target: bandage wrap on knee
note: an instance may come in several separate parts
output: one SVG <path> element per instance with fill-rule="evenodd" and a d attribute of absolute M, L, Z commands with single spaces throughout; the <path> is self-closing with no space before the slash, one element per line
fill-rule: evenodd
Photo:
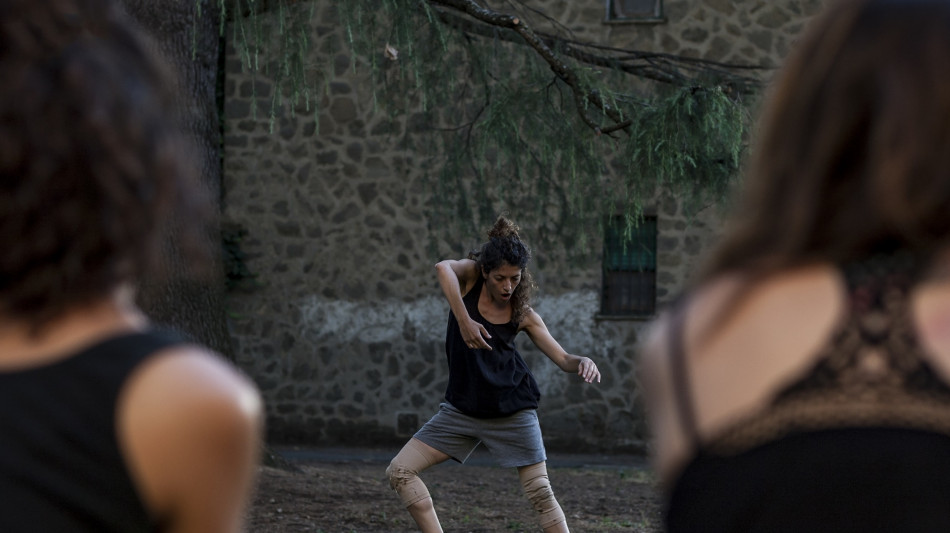
<path fill-rule="evenodd" d="M 553 493 L 544 462 L 519 469 L 519 475 L 522 486 L 527 497 L 538 514 L 541 527 L 547 528 L 567 520 Z"/>
<path fill-rule="evenodd" d="M 430 496 L 426 487 L 415 471 L 398 464 L 394 460 L 387 469 L 386 471 L 391 487 L 399 496 L 405 507 L 407 507 Z"/>
<path fill-rule="evenodd" d="M 413 504 L 430 497 L 429 493 L 425 485 L 417 474 L 432 464 L 431 458 L 427 457 L 424 450 L 413 445 L 415 441 L 410 441 L 391 462 L 385 471 L 391 487 L 399 496 L 406 508 Z"/>

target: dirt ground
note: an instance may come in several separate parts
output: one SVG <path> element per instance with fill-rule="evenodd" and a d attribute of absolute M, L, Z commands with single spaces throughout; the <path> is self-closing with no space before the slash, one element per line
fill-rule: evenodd
<path fill-rule="evenodd" d="M 386 461 L 378 457 L 359 459 L 333 457 L 292 461 L 296 471 L 261 466 L 254 497 L 247 521 L 247 532 L 252 533 L 316 532 L 327 533 L 396 533 L 417 531 L 410 517 L 388 486 L 384 473 Z M 549 461 L 549 478 L 573 532 L 620 532 L 659 533 L 659 504 L 651 474 L 642 461 L 617 461 L 613 464 L 583 464 L 576 461 L 557 461 L 552 457 Z M 540 532 L 528 502 L 521 492 L 516 470 L 497 467 L 482 461 L 461 465 L 450 461 L 429 469 L 422 476 L 433 496 L 444 530 L 450 532 Z"/>

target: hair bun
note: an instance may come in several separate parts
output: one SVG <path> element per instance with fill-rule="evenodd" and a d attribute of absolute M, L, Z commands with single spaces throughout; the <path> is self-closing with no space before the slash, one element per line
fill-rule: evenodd
<path fill-rule="evenodd" d="M 488 232 L 488 238 L 503 238 L 511 236 L 518 237 L 519 227 L 505 217 L 503 216 L 499 216 L 494 225 Z"/>

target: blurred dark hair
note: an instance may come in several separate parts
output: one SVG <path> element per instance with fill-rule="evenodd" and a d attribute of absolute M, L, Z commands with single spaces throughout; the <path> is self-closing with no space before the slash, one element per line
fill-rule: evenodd
<path fill-rule="evenodd" d="M 891 253 L 899 248 L 926 255 L 947 244 L 950 233 L 950 2 L 943 0 L 842 0 L 834 2 L 811 22 L 805 34 L 787 60 L 768 99 L 742 198 L 731 225 L 695 282 L 701 283 L 730 270 L 762 275 L 784 268 L 814 261 L 846 262 L 872 253 Z"/>
<path fill-rule="evenodd" d="M 191 153 L 179 131 L 170 71 L 154 54 L 154 47 L 112 0 L 4 0 L 0 2 L 0 243 L 0 314 L 40 326 L 73 307 L 96 300 L 123 283 L 160 275 L 167 225 L 175 221 L 179 242 L 189 242 L 188 261 L 200 262 L 210 260 L 195 243 L 206 242 L 210 210 L 207 191 L 197 185 Z"/>
<path fill-rule="evenodd" d="M 475 260 L 482 275 L 490 273 L 494 270 L 506 264 L 520 268 L 522 272 L 521 280 L 511 297 L 513 312 L 512 320 L 516 323 L 520 323 L 530 310 L 530 302 L 534 287 L 533 279 L 527 268 L 531 255 L 530 250 L 520 239 L 518 227 L 504 216 L 500 216 L 488 233 L 489 240 L 482 245 L 480 249 L 470 253 L 469 258 Z"/>

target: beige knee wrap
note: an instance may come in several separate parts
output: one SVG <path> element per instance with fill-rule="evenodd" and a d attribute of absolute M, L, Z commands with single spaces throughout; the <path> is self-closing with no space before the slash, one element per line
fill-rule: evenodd
<path fill-rule="evenodd" d="M 434 464 L 433 458 L 429 457 L 426 449 L 422 448 L 415 439 L 411 439 L 391 462 L 386 471 L 391 487 L 399 496 L 401 500 L 406 507 L 430 497 L 428 490 L 422 481 L 417 474 Z"/>
<path fill-rule="evenodd" d="M 553 493 L 547 473 L 545 463 L 541 462 L 530 466 L 519 468 L 519 477 L 523 488 L 534 509 L 538 512 L 540 525 L 544 529 L 565 521 L 565 516 Z"/>

